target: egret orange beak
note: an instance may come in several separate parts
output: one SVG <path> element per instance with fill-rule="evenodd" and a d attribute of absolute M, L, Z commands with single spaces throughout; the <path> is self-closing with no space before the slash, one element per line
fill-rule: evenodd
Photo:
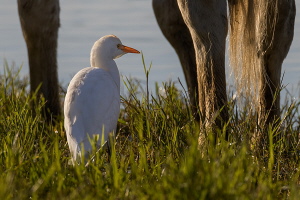
<path fill-rule="evenodd" d="M 127 53 L 135 53 L 139 54 L 140 52 L 139 51 L 135 49 L 124 45 L 120 45 L 118 48 Z"/>

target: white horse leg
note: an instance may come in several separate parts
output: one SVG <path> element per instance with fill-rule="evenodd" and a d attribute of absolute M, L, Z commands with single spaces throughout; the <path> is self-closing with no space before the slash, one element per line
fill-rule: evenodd
<path fill-rule="evenodd" d="M 199 103 L 200 110 L 203 117 L 202 119 L 207 127 L 222 127 L 223 124 L 228 121 L 228 115 L 226 89 L 225 68 L 225 44 L 227 32 L 227 6 L 225 0 L 214 0 L 210 1 L 204 0 L 177 0 L 179 8 L 183 17 L 185 23 L 189 29 L 191 34 L 195 51 L 196 59 L 198 81 Z"/>
<path fill-rule="evenodd" d="M 274 15 L 274 21 L 268 21 L 267 28 L 267 35 L 265 38 L 263 45 L 264 51 L 261 59 L 263 59 L 265 74 L 264 78 L 263 83 L 260 89 L 260 110 L 259 121 L 268 124 L 272 124 L 277 121 L 280 117 L 280 93 L 281 70 L 283 61 L 287 55 L 293 38 L 294 30 L 294 24 L 296 11 L 295 10 L 295 0 L 286 1 L 288 0 L 278 0 L 274 11 L 269 11 L 270 14 Z"/>
<path fill-rule="evenodd" d="M 175 50 L 180 60 L 185 77 L 187 83 L 189 94 L 190 99 L 192 107 L 192 111 L 196 119 L 199 120 L 198 105 L 198 98 L 197 91 L 198 93 L 197 73 L 196 62 L 194 48 L 192 39 L 189 30 L 184 22 L 179 9 L 176 1 L 172 0 L 153 0 L 153 9 L 159 26 L 162 32 L 172 46 Z"/>

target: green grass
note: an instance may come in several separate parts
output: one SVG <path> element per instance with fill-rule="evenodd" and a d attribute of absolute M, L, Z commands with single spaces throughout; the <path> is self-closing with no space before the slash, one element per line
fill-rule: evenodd
<path fill-rule="evenodd" d="M 193 118 L 185 92 L 181 92 L 181 86 L 172 82 L 164 83 L 163 87 L 167 92 L 166 98 L 158 93 L 158 86 L 156 93 L 152 95 L 145 86 L 134 80 L 125 80 L 129 93 L 122 98 L 122 108 L 118 125 L 118 133 L 110 160 L 106 151 L 94 152 L 95 158 L 86 168 L 84 164 L 73 166 L 69 165 L 70 156 L 63 127 L 63 120 L 58 120 L 55 126 L 47 124 L 43 119 L 42 112 L 44 101 L 28 94 L 28 79 L 19 77 L 18 72 L 8 67 L 5 63 L 5 72 L 0 78 L 0 199 L 182 199 L 300 199 L 299 176 L 299 137 L 300 131 L 299 102 L 286 101 L 282 111 L 283 119 L 280 123 L 280 129 L 269 129 L 269 146 L 258 147 L 253 141 L 252 137 L 257 125 L 256 117 L 246 112 L 250 109 L 246 107 L 237 109 L 233 101 L 231 106 L 230 137 L 229 141 L 225 141 L 221 129 L 217 144 L 213 142 L 212 133 L 207 133 L 205 140 L 201 146 L 198 145 L 199 127 Z"/>

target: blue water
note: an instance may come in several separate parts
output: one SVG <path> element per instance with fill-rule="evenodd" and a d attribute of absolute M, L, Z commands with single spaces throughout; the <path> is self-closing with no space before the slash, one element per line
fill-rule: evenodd
<path fill-rule="evenodd" d="M 147 67 L 152 61 L 152 67 L 150 75 L 150 85 L 153 90 L 155 81 L 159 83 L 172 79 L 176 81 L 178 78 L 183 81 L 185 86 L 183 73 L 179 61 L 175 52 L 168 42 L 164 38 L 156 22 L 152 9 L 151 0 L 116 0 L 112 1 L 96 0 L 83 1 L 77 0 L 60 0 L 61 12 L 61 27 L 59 31 L 58 57 L 59 79 L 62 85 L 66 86 L 74 74 L 81 69 L 89 66 L 89 56 L 90 50 L 94 42 L 103 35 L 114 34 L 119 37 L 124 44 L 137 49 L 143 52 Z M 9 64 L 13 63 L 17 66 L 23 66 L 21 74 L 28 75 L 28 63 L 26 47 L 23 38 L 18 16 L 16 1 L 6 0 L 2 0 L 0 10 L 0 55 L 2 60 L 6 59 Z M 298 14 L 296 19 L 294 40 L 289 53 L 283 64 L 284 77 L 283 82 L 292 95 L 298 97 L 300 87 L 297 87 L 300 79 L 300 18 Z M 139 78 L 144 83 L 145 77 L 141 59 L 141 55 L 132 54 L 128 54 L 116 60 L 120 71 L 123 76 Z M 227 66 L 227 76 L 229 80 L 231 72 Z M 296 1 L 297 6 L 300 7 L 300 1 Z"/>

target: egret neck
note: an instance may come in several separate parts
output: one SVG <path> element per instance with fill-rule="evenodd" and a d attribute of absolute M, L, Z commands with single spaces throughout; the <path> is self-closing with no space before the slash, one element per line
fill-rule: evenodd
<path fill-rule="evenodd" d="M 100 68 L 104 70 L 110 74 L 116 84 L 119 90 L 120 88 L 120 77 L 118 68 L 114 60 L 113 61 L 112 53 L 109 51 L 104 51 L 103 48 L 99 48 L 99 47 L 101 43 L 99 44 L 96 43 L 93 47 L 91 51 L 90 60 L 91 67 Z"/>

